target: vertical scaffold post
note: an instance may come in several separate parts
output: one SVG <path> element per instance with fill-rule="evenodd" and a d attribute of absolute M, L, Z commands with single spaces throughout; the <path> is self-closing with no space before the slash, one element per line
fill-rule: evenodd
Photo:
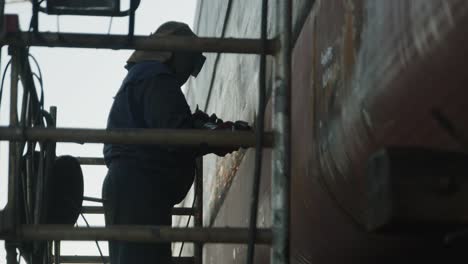
<path fill-rule="evenodd" d="M 3 29 L 4 27 L 4 12 L 5 4 L 5 0 L 0 0 L 0 19 L 1 17 L 0 24 L 0 29 Z"/>
<path fill-rule="evenodd" d="M 17 142 L 11 141 L 9 144 L 8 190 L 7 212 L 5 216 L 6 216 L 1 223 L 6 230 L 14 230 L 17 217 L 17 211 L 16 196 L 18 195 L 17 190 L 17 165 L 18 159 L 17 146 Z M 19 56 L 19 50 L 14 47 L 9 47 L 12 58 L 11 68 L 10 109 L 10 127 L 18 127 L 18 112 L 17 108 L 18 94 L 19 69 L 20 65 Z M 6 241 L 5 245 L 7 256 L 7 264 L 16 264 L 16 248 L 12 241 Z"/>
<path fill-rule="evenodd" d="M 276 54 L 275 79 L 272 98 L 273 102 L 273 113 L 272 122 L 275 135 L 275 143 L 272 154 L 272 192 L 271 196 L 272 206 L 272 226 L 273 238 L 271 264 L 284 264 L 289 263 L 289 233 L 290 181 L 290 128 L 291 72 L 291 62 L 292 0 L 276 0 L 277 18 L 277 33 L 280 39 L 281 47 L 280 51 Z"/>
<path fill-rule="evenodd" d="M 61 258 L 60 253 L 61 255 L 60 251 L 61 253 L 60 245 L 61 247 L 61 241 L 57 240 L 55 240 L 54 243 L 54 263 L 56 264 L 60 264 Z"/>
<path fill-rule="evenodd" d="M 61 241 L 59 240 L 55 240 L 49 242 L 50 247 L 48 251 L 48 254 L 52 257 L 50 258 L 51 260 L 53 255 L 53 258 L 54 264 L 60 264 L 61 246 Z M 56 106 L 52 106 L 49 108 L 49 112 L 53 120 L 53 125 L 51 126 L 56 127 L 57 121 L 57 108 Z M 52 157 L 49 157 L 50 164 L 52 165 L 52 162 L 55 161 L 55 150 L 56 146 L 54 144 L 53 146 Z M 52 255 L 52 246 L 53 245 L 54 252 Z"/>
<path fill-rule="evenodd" d="M 196 175 L 194 192 L 195 206 L 194 211 L 195 209 L 194 218 L 194 227 L 203 227 L 203 157 L 198 157 L 196 163 Z M 199 242 L 194 244 L 194 264 L 203 264 L 203 243 Z"/>

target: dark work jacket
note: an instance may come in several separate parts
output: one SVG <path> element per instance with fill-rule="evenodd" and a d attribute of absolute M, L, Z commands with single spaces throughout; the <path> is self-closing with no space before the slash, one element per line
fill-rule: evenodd
<path fill-rule="evenodd" d="M 172 72 L 165 64 L 155 61 L 148 61 L 138 63 L 130 67 L 128 73 L 115 97 L 108 119 L 107 129 L 144 128 L 169 129 L 193 129 L 193 122 L 190 109 L 180 88 L 180 83 Z M 167 184 L 177 189 L 176 193 L 181 193 L 174 198 L 174 203 L 179 202 L 191 186 L 195 172 L 195 164 L 196 150 L 187 148 L 156 145 L 138 145 L 104 144 L 104 157 L 108 167 L 114 162 L 129 160 L 135 160 L 142 165 L 136 167 L 128 176 L 140 174 L 152 174 L 144 177 L 154 177 L 163 184 Z"/>

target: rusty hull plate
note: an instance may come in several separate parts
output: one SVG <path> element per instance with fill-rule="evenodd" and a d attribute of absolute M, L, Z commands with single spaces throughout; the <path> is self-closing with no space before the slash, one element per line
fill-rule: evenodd
<path fill-rule="evenodd" d="M 461 145 L 448 135 L 433 118 L 434 109 L 443 113 L 463 136 L 468 130 L 467 102 L 468 64 L 468 1 L 461 1 L 426 0 L 408 1 L 403 0 L 331 1 L 317 1 L 294 50 L 293 61 L 292 121 L 293 127 L 292 156 L 292 263 L 391 263 L 410 260 L 433 261 L 439 258 L 446 261 L 461 251 L 444 248 L 441 237 L 410 237 L 374 235 L 366 233 L 362 226 L 366 215 L 365 177 L 364 169 L 368 156 L 381 147 L 391 145 L 418 145 L 448 149 L 460 149 Z"/>

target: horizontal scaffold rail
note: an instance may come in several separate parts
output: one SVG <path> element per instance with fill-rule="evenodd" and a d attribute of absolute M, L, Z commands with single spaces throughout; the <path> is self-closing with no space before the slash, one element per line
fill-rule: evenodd
<path fill-rule="evenodd" d="M 104 158 L 94 157 L 77 157 L 77 158 L 81 165 L 105 165 L 105 163 Z"/>
<path fill-rule="evenodd" d="M 136 36 L 130 41 L 127 35 L 112 35 L 65 33 L 39 33 L 19 32 L 17 33 L 9 33 L 0 41 L 1 45 L 32 46 L 59 47 L 82 48 L 111 49 L 131 49 L 161 51 L 189 51 L 212 52 L 237 53 L 250 54 L 258 54 L 262 53 L 262 42 L 258 39 L 217 38 L 201 38 L 172 36 L 152 38 L 145 36 Z M 267 41 L 265 53 L 269 54 L 275 54 L 278 49 L 278 41 L 273 39 Z"/>
<path fill-rule="evenodd" d="M 222 147 L 255 147 L 255 133 L 248 131 L 222 131 L 200 130 L 174 130 L 152 129 L 122 129 L 116 130 L 94 129 L 43 128 L 23 128 L 0 127 L 0 140 L 11 141 L 45 141 L 64 142 L 87 143 L 133 144 L 175 145 L 182 146 L 199 146 Z M 266 132 L 264 136 L 264 147 L 272 147 L 273 143 L 273 132 Z"/>
<path fill-rule="evenodd" d="M 49 240 L 82 241 L 120 241 L 143 242 L 178 242 L 219 243 L 244 244 L 248 242 L 248 228 L 200 228 L 196 227 L 190 228 L 177 228 L 161 226 L 121 226 L 99 227 L 75 227 L 60 225 L 23 225 L 17 228 L 16 234 L 0 234 L 0 240 L 21 240 L 26 241 Z M 257 230 L 256 241 L 257 244 L 271 244 L 272 240 L 272 233 L 270 229 L 264 229 L 260 228 Z"/>
<path fill-rule="evenodd" d="M 104 208 L 101 206 L 83 206 L 82 209 L 81 213 L 86 214 L 104 214 Z M 194 209 L 189 207 L 174 207 L 171 212 L 173 216 L 174 215 L 194 215 Z"/>
<path fill-rule="evenodd" d="M 71 263 L 92 264 L 102 264 L 104 259 L 104 263 L 109 263 L 110 261 L 108 256 L 100 257 L 102 256 L 75 256 L 63 255 L 65 256 L 60 256 L 60 263 Z M 173 257 L 172 259 L 172 263 L 177 264 L 193 264 L 194 262 L 194 258 L 192 257 Z M 52 261 L 56 260 L 53 256 Z"/>

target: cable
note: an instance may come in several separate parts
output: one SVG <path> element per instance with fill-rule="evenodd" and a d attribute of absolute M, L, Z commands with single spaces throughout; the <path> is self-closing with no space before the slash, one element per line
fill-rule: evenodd
<path fill-rule="evenodd" d="M 102 260 L 103 264 L 107 263 L 106 262 L 101 249 L 99 244 L 97 240 L 95 240 L 96 245 Z M 88 228 L 90 227 L 90 226 L 87 220 L 81 212 L 80 214 L 82 218 L 85 222 Z"/>
<path fill-rule="evenodd" d="M 250 212 L 249 233 L 247 259 L 247 263 L 251 264 L 254 262 L 255 248 L 255 242 L 257 227 L 257 217 L 259 193 L 261 176 L 263 150 L 264 118 L 265 114 L 266 80 L 266 49 L 268 8 L 268 0 L 262 0 L 261 34 L 262 50 L 260 57 L 259 84 L 259 97 L 256 130 L 256 146 L 254 176 L 253 182 Z"/>
<path fill-rule="evenodd" d="M 304 25 L 305 25 L 313 7 L 314 7 L 316 1 L 314 0 L 307 0 L 309 1 L 305 1 L 304 5 L 298 13 L 297 18 L 296 18 L 292 34 L 292 38 L 291 43 L 292 43 L 292 47 L 295 47 L 296 44 Z"/>
<path fill-rule="evenodd" d="M 32 54 L 28 53 L 28 55 L 34 62 L 38 70 L 39 74 L 40 77 L 39 77 L 42 81 L 42 77 L 43 77 L 41 69 L 39 64 L 37 60 Z"/>
<path fill-rule="evenodd" d="M 8 69 L 11 65 L 12 60 L 10 59 L 6 66 L 5 67 L 2 78 L 0 86 L 0 105 L 1 107 L 2 96 L 4 84 L 4 80 L 5 80 L 6 73 Z"/>
<path fill-rule="evenodd" d="M 40 97 L 40 104 L 41 110 L 44 110 L 44 93 L 43 78 L 42 71 L 40 65 L 37 60 L 33 55 L 28 52 L 29 59 L 30 58 L 31 58 L 36 66 L 37 69 L 39 73 L 39 76 L 38 74 L 33 72 L 32 75 L 39 81 L 41 94 Z"/>
<path fill-rule="evenodd" d="M 27 62 L 29 67 L 28 67 L 31 72 L 31 75 L 38 80 L 40 88 L 40 98 L 34 99 L 39 101 L 39 112 L 44 112 L 44 91 L 43 78 L 42 71 L 40 65 L 38 61 L 33 55 L 29 53 L 29 49 L 28 51 L 28 58 L 32 59 L 37 69 L 38 73 L 32 72 L 31 65 L 30 67 L 29 59 Z M 41 119 L 41 115 L 37 115 L 35 121 L 34 119 L 34 123 L 38 123 L 38 119 Z M 32 85 L 31 89 L 36 89 L 35 85 L 34 84 L 34 80 L 31 80 L 31 85 Z M 37 97 L 37 91 L 35 90 L 34 92 Z"/>
<path fill-rule="evenodd" d="M 111 16 L 110 19 L 108 29 L 108 33 L 106 34 L 110 35 L 113 21 L 113 16 Z"/>
<path fill-rule="evenodd" d="M 197 198 L 197 194 L 195 188 L 194 189 L 194 197 L 192 205 L 192 210 L 195 206 L 195 203 Z M 177 257 L 181 258 L 182 253 L 185 242 L 186 241 L 182 241 L 181 246 L 179 253 L 179 256 Z M 192 215 L 189 215 L 186 226 L 187 229 L 189 226 L 189 225 Z"/>
<path fill-rule="evenodd" d="M 33 13 L 31 17 L 29 27 L 28 32 L 32 32 L 34 30 L 35 24 L 34 26 L 35 22 L 36 13 L 33 10 Z M 34 6 L 34 2 L 32 2 L 33 7 Z"/>
<path fill-rule="evenodd" d="M 217 71 L 217 69 L 221 55 L 220 53 L 216 53 L 215 61 L 214 61 L 212 74 L 211 76 L 209 88 L 207 97 L 206 98 L 204 109 L 204 112 L 207 112 L 208 107 L 212 92 L 216 75 Z M 226 32 L 227 26 L 231 12 L 232 6 L 232 0 L 228 1 L 225 15 L 221 34 L 220 38 L 224 38 Z"/>
<path fill-rule="evenodd" d="M 41 90 L 39 105 L 40 104 L 41 111 L 44 111 L 44 91 L 43 86 L 42 79 L 40 79 L 38 75 L 36 73 L 32 73 L 33 76 L 36 77 L 36 78 L 39 82 Z"/>

